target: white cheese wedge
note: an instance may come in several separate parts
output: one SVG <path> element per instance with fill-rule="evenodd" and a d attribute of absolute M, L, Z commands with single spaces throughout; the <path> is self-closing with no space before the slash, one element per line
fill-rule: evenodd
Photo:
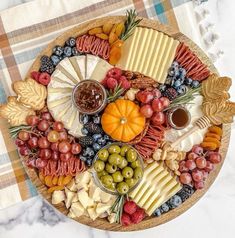
<path fill-rule="evenodd" d="M 69 182 L 70 183 L 66 185 L 66 186 L 70 191 L 75 192 L 77 191 L 77 187 L 74 179 L 73 179 Z"/>
<path fill-rule="evenodd" d="M 86 79 L 91 79 L 91 76 L 96 66 L 100 59 L 99 57 L 89 54 L 87 54 L 86 57 Z"/>
<path fill-rule="evenodd" d="M 75 181 L 78 185 L 78 183 L 85 184 L 89 184 L 89 183 L 91 179 L 91 173 L 88 171 L 83 171 L 85 172 L 76 174 Z"/>
<path fill-rule="evenodd" d="M 82 136 L 82 134 L 81 129 L 82 131 L 83 126 L 80 122 L 79 117 L 79 113 L 77 110 L 75 117 L 75 119 L 71 127 L 70 128 L 69 133 L 74 136 L 77 137 Z"/>
<path fill-rule="evenodd" d="M 64 191 L 54 191 L 52 195 L 52 204 L 58 204 L 63 201 L 65 200 L 65 195 Z"/>
<path fill-rule="evenodd" d="M 100 215 L 104 213 L 110 209 L 111 207 L 111 206 L 106 204 L 100 203 L 98 203 L 96 207 L 96 212 L 99 216 Z"/>
<path fill-rule="evenodd" d="M 76 218 L 76 216 L 71 210 L 70 208 L 69 214 L 68 212 L 67 217 L 71 218 L 73 218 L 71 219 Z"/>
<path fill-rule="evenodd" d="M 49 109 L 50 110 L 51 110 L 55 107 L 60 106 L 58 105 L 63 105 L 67 102 L 71 102 L 71 96 L 67 96 L 63 98 L 57 100 L 47 101 L 47 105 Z"/>
<path fill-rule="evenodd" d="M 83 190 L 79 192 L 78 193 L 78 198 L 84 208 L 86 209 L 86 208 L 91 206 L 95 204 L 94 203 L 93 199 L 89 197 L 87 192 Z"/>
<path fill-rule="evenodd" d="M 96 202 L 100 202 L 101 200 L 101 199 L 100 195 L 102 191 L 101 190 L 98 186 L 97 188 L 97 185 L 93 183 L 91 184 L 90 182 L 89 187 L 89 193 L 88 191 L 89 197 L 90 197 Z"/>
<path fill-rule="evenodd" d="M 69 59 L 72 65 L 78 76 L 80 80 L 80 81 L 85 79 L 84 75 L 81 73 L 81 69 L 79 64 L 78 63 L 79 60 L 84 60 L 84 56 L 73 56 L 75 57 L 70 57 Z M 82 65 L 81 67 L 83 67 Z M 85 68 L 85 65 L 84 66 Z"/>
<path fill-rule="evenodd" d="M 113 195 L 107 193 L 102 191 L 102 189 L 100 193 L 101 202 L 103 203 L 107 203 L 113 196 Z"/>
<path fill-rule="evenodd" d="M 71 206 L 72 202 L 72 201 L 76 195 L 76 193 L 75 192 L 71 192 L 70 190 L 65 187 L 65 196 L 66 194 L 65 204 L 66 208 L 69 208 Z"/>
<path fill-rule="evenodd" d="M 77 217 L 79 217 L 83 215 L 85 210 L 81 203 L 80 202 L 76 202 L 72 204 L 70 210 L 72 213 L 73 214 Z"/>
<path fill-rule="evenodd" d="M 53 73 L 51 76 L 51 80 L 48 86 L 51 87 L 57 88 L 58 87 L 62 87 L 60 88 L 67 87 L 73 87 L 75 86 L 75 82 L 68 77 L 63 72 L 63 71 L 57 68 Z"/>
<path fill-rule="evenodd" d="M 67 112 L 62 118 L 61 116 L 61 120 L 66 128 L 69 129 L 70 129 L 75 119 L 77 111 L 74 105 L 72 103 L 71 106 Z"/>
<path fill-rule="evenodd" d="M 65 97 L 67 98 L 70 97 L 71 99 L 71 91 L 69 92 L 61 93 L 55 92 L 50 90 L 50 88 L 48 88 L 48 95 L 47 100 L 48 102 L 55 101 L 59 99 L 61 99 Z"/>
<path fill-rule="evenodd" d="M 99 216 L 96 212 L 96 208 L 94 207 L 89 208 L 87 209 L 89 216 L 92 220 L 94 220 Z"/>

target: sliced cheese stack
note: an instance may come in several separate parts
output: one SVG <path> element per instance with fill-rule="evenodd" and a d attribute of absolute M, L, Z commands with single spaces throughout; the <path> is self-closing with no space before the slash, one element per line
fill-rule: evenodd
<path fill-rule="evenodd" d="M 56 69 L 51 76 L 51 80 L 48 86 L 48 91 L 47 104 L 50 111 L 54 119 L 58 121 L 62 121 L 66 129 L 68 129 L 70 134 L 77 137 L 81 136 L 83 134 L 81 132 L 82 126 L 79 120 L 79 113 L 77 109 L 74 105 L 72 101 L 72 93 L 74 88 L 81 80 L 88 79 L 93 79 L 99 81 L 103 80 L 108 70 L 112 68 L 112 66 L 102 59 L 96 56 L 91 55 L 86 55 L 76 56 L 69 58 L 65 58 L 57 65 Z"/>
<path fill-rule="evenodd" d="M 137 27 L 131 37 L 127 39 L 123 46 L 123 54 L 117 66 L 125 70 L 136 71 L 141 73 L 154 79 L 160 83 L 164 83 L 166 79 L 169 67 L 170 67 L 173 61 L 179 41 L 175 40 L 167 35 L 161 32 L 151 29 L 141 27 Z"/>
<path fill-rule="evenodd" d="M 76 175 L 75 179 L 74 179 L 66 186 L 64 191 L 57 191 L 53 192 L 52 197 L 52 204 L 59 204 L 60 202 L 64 202 L 66 207 L 69 211 L 68 216 L 72 218 L 81 217 L 79 216 L 85 215 L 89 217 L 94 220 L 98 217 L 106 217 L 109 215 L 109 211 L 115 200 L 116 196 L 111 195 L 104 192 L 98 187 L 94 183 L 92 175 L 90 171 L 86 171 Z"/>
<path fill-rule="evenodd" d="M 170 198 L 178 192 L 181 188 L 181 183 L 177 182 L 176 177 L 173 177 L 163 165 L 164 164 L 155 162 L 150 164 L 145 168 L 143 178 L 141 182 L 129 195 L 138 205 L 144 209 L 149 216 L 153 214 L 153 212 Z"/>

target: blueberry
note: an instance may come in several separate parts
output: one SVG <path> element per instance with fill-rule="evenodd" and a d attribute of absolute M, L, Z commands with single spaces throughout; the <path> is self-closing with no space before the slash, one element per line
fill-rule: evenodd
<path fill-rule="evenodd" d="M 195 80 L 193 80 L 191 84 L 192 89 L 193 88 L 197 88 L 200 84 L 199 81 Z"/>
<path fill-rule="evenodd" d="M 161 213 L 165 213 L 169 211 L 170 209 L 168 205 L 166 204 L 168 203 L 165 203 L 161 205 L 160 209 Z"/>
<path fill-rule="evenodd" d="M 153 214 L 153 215 L 158 217 L 161 216 L 161 212 L 159 208 L 155 210 Z"/>
<path fill-rule="evenodd" d="M 64 46 L 64 54 L 66 57 L 70 57 L 72 54 L 72 48 L 70 46 L 66 46 L 65 48 Z"/>
<path fill-rule="evenodd" d="M 177 93 L 181 95 L 185 94 L 186 93 L 188 89 L 187 86 L 183 85 L 181 85 L 181 86 L 177 88 Z"/>
<path fill-rule="evenodd" d="M 93 159 L 92 158 L 88 158 L 86 161 L 87 166 L 90 167 L 92 165 Z"/>
<path fill-rule="evenodd" d="M 53 55 L 50 57 L 53 64 L 55 66 L 60 62 L 60 58 L 56 55 Z"/>
<path fill-rule="evenodd" d="M 94 150 L 90 147 L 87 147 L 86 150 L 88 158 L 89 157 L 93 157 L 95 154 Z"/>
<path fill-rule="evenodd" d="M 190 84 L 194 81 L 190 78 L 186 78 L 184 82 L 185 82 L 186 85 L 192 85 Z"/>
<path fill-rule="evenodd" d="M 72 51 L 72 55 L 75 56 L 80 55 L 80 54 L 75 46 L 74 48 L 73 46 Z"/>
<path fill-rule="evenodd" d="M 109 141 L 105 144 L 108 145 L 109 145 L 113 143 L 112 141 Z"/>
<path fill-rule="evenodd" d="M 105 135 L 102 137 L 106 140 L 110 140 L 110 137 L 107 135 Z"/>
<path fill-rule="evenodd" d="M 175 75 L 175 68 L 171 67 L 170 68 L 168 72 L 168 74 L 171 78 L 172 77 Z"/>
<path fill-rule="evenodd" d="M 86 157 L 82 155 L 79 157 L 82 161 L 86 162 L 87 161 L 87 157 Z"/>
<path fill-rule="evenodd" d="M 87 124 L 89 120 L 89 116 L 87 114 L 84 114 L 80 115 L 80 122 L 83 124 Z"/>
<path fill-rule="evenodd" d="M 96 124 L 100 124 L 101 119 L 99 115 L 94 115 L 96 116 L 92 116 L 94 117 L 92 118 L 94 123 Z"/>
<path fill-rule="evenodd" d="M 92 136 L 95 142 L 100 138 L 103 136 L 100 134 L 93 134 Z"/>
<path fill-rule="evenodd" d="M 179 67 L 179 65 L 177 61 L 174 61 L 171 66 L 175 68 Z"/>
<path fill-rule="evenodd" d="M 168 203 L 169 207 L 172 209 L 177 207 L 182 204 L 182 200 L 180 196 L 176 195 L 175 195 L 169 199 L 167 203 Z"/>
<path fill-rule="evenodd" d="M 58 45 L 53 48 L 53 53 L 58 56 L 62 56 L 62 55 L 64 52 L 64 48 L 61 46 Z"/>
<path fill-rule="evenodd" d="M 182 80 L 183 79 L 185 78 L 187 73 L 185 69 L 184 68 L 180 68 L 179 71 L 179 76 Z"/>
<path fill-rule="evenodd" d="M 72 47 L 76 45 L 76 39 L 74 37 L 70 37 L 65 43 L 67 44 L 65 45 Z"/>
<path fill-rule="evenodd" d="M 99 138 L 97 141 L 98 144 L 101 145 L 105 145 L 106 144 L 106 140 L 103 138 Z"/>
<path fill-rule="evenodd" d="M 94 143 L 93 145 L 93 149 L 96 151 L 100 150 L 101 148 L 101 147 L 98 143 Z"/>
<path fill-rule="evenodd" d="M 82 134 L 84 135 L 88 135 L 88 130 L 86 128 L 82 128 L 81 131 Z"/>
<path fill-rule="evenodd" d="M 173 85 L 174 88 L 176 89 L 181 86 L 181 81 L 180 80 L 176 80 Z"/>
<path fill-rule="evenodd" d="M 164 92 L 167 88 L 167 86 L 163 84 L 159 86 L 158 89 L 162 92 Z"/>

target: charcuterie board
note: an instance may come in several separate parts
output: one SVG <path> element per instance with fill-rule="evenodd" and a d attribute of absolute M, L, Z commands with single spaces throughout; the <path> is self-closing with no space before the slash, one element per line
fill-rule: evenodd
<path fill-rule="evenodd" d="M 19 81 L 13 84 L 13 88 L 18 96 L 9 98 L 8 103 L 0 107 L 0 115 L 8 120 L 11 125 L 10 132 L 15 139 L 27 173 L 40 194 L 63 214 L 79 222 L 95 228 L 116 231 L 129 231 L 146 229 L 166 222 L 178 216 L 195 204 L 209 188 L 217 176 L 225 158 L 230 139 L 230 124 L 235 113 L 234 104 L 229 101 L 228 90 L 232 81 L 226 77 L 219 77 L 217 70 L 203 51 L 188 38 L 176 30 L 152 20 L 138 18 L 132 10 L 125 16 L 105 17 L 87 22 L 68 30 L 48 45 L 35 60 L 24 81 Z M 221 89 L 216 89 L 217 82 L 221 82 Z"/>

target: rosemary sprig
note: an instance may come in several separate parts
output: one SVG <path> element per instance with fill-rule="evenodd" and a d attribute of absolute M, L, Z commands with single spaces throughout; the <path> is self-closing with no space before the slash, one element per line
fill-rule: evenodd
<path fill-rule="evenodd" d="M 193 88 L 189 89 L 186 93 L 180 96 L 173 100 L 169 106 L 170 107 L 167 107 L 164 111 L 168 110 L 176 106 L 181 105 L 192 104 L 194 104 L 190 102 L 194 100 L 196 95 L 199 95 L 201 88 L 202 87 L 196 87 L 198 88 Z"/>
<path fill-rule="evenodd" d="M 10 127 L 9 129 L 10 135 L 12 138 L 16 138 L 18 134 L 21 130 L 29 131 L 31 128 L 31 126 L 21 125 L 20 126 Z"/>
<path fill-rule="evenodd" d="M 124 32 L 122 33 L 120 39 L 121 37 L 121 40 L 125 41 L 127 39 L 132 35 L 134 30 L 142 20 L 143 19 L 140 19 L 136 20 L 137 14 L 135 10 L 131 9 L 132 10 L 127 10 L 126 15 L 125 28 Z"/>
<path fill-rule="evenodd" d="M 109 90 L 107 93 L 107 98 L 108 102 L 112 102 L 119 98 L 123 93 L 125 91 L 121 86 L 120 84 L 118 85 L 113 89 L 115 90 Z"/>
<path fill-rule="evenodd" d="M 121 223 L 121 219 L 123 211 L 123 207 L 126 195 L 119 195 L 111 208 L 111 212 L 116 214 L 115 218 L 115 222 L 117 223 Z"/>

